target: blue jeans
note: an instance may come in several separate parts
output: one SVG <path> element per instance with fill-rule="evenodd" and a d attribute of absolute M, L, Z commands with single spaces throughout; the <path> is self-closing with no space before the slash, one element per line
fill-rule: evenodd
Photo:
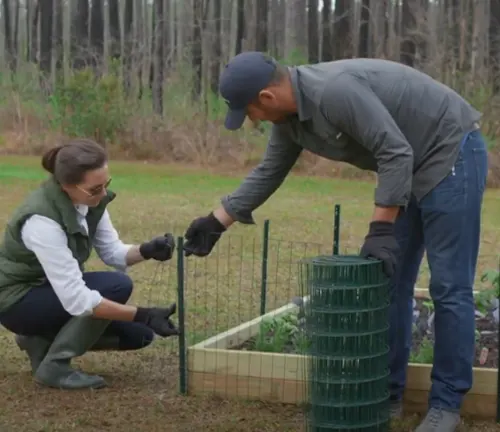
<path fill-rule="evenodd" d="M 475 322 L 473 289 L 480 238 L 480 225 L 482 201 L 485 188 L 488 168 L 487 149 L 480 131 L 473 131 L 464 137 L 460 154 L 451 173 L 418 203 L 413 197 L 406 211 L 401 213 L 396 222 L 396 236 L 401 248 L 400 262 L 391 283 L 390 332 L 390 387 L 392 399 L 400 399 L 403 394 L 410 351 L 412 344 L 412 304 L 415 285 L 424 251 L 426 251 L 431 275 L 429 290 L 434 304 L 435 318 L 434 324 L 435 332 L 434 362 L 431 374 L 432 386 L 429 398 L 429 406 L 452 411 L 459 411 L 464 396 L 472 386 L 474 356 L 475 352 Z"/>
<path fill-rule="evenodd" d="M 19 301 L 6 311 L 0 315 L 0 323 L 9 330 L 17 334 L 29 336 L 38 336 L 53 338 L 71 317 L 63 308 L 52 287 L 48 284 L 33 288 Z M 100 292 L 103 297 L 124 305 L 132 295 L 133 283 L 129 276 L 121 272 L 109 271 L 91 272 L 84 273 L 83 278 L 89 288 Z M 119 321 L 111 321 L 104 334 L 118 337 L 120 350 L 134 350 L 148 346 L 154 338 L 153 330 L 140 323 Z"/>

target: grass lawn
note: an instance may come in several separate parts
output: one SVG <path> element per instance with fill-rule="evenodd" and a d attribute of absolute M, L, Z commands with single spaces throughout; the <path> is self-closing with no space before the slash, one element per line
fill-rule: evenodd
<path fill-rule="evenodd" d="M 187 431 L 199 426 L 207 431 L 301 431 L 303 420 L 300 411 L 291 407 L 178 396 L 177 344 L 175 340 L 157 340 L 153 346 L 140 352 L 118 353 L 88 353 L 76 362 L 86 370 L 109 377 L 110 387 L 101 391 L 69 393 L 39 388 L 32 383 L 26 359 L 13 344 L 13 334 L 0 330 L 0 431 Z M 350 181 L 290 177 L 276 194 L 255 213 L 257 226 L 237 225 L 222 238 L 218 247 L 210 257 L 203 259 L 192 257 L 185 259 L 186 328 L 190 344 L 259 315 L 260 302 L 263 220 L 270 218 L 270 233 L 267 296 L 267 311 L 281 306 L 300 293 L 297 281 L 297 262 L 301 257 L 331 252 L 333 231 L 332 226 L 334 204 L 341 204 L 340 248 L 342 253 L 356 253 L 365 234 L 372 210 L 373 184 Z M 236 188 L 241 179 L 204 174 L 192 169 L 182 170 L 158 165 L 115 162 L 111 164 L 112 189 L 119 195 L 109 208 L 114 223 L 124 241 L 137 243 L 170 230 L 180 237 L 193 218 L 207 213 L 219 203 L 220 197 Z M 37 158 L 1 157 L 0 162 L 0 194 L 1 200 L 0 225 L 2 229 L 12 211 L 30 190 L 46 177 Z M 129 271 L 136 284 L 132 303 L 144 305 L 166 304 L 176 299 L 176 258 L 163 266 L 152 262 L 140 264 Z M 484 271 L 496 267 L 498 254 L 500 191 L 488 191 L 485 199 L 481 253 L 478 276 Z M 425 287 L 428 281 L 428 268 L 424 261 L 417 286 Z M 409 419 L 394 430 L 409 431 L 417 419 Z M 87 270 L 105 269 L 95 257 L 89 263 Z M 463 430 L 497 430 L 491 425 L 474 425 Z"/>

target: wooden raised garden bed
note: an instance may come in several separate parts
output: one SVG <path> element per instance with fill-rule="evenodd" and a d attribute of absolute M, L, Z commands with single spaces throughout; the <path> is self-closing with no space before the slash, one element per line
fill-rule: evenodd
<path fill-rule="evenodd" d="M 307 391 L 305 384 L 307 377 L 306 357 L 300 353 L 305 351 L 307 340 L 301 335 L 300 324 L 297 315 L 299 308 L 296 304 L 291 303 L 188 348 L 188 388 L 190 394 L 212 393 L 225 397 L 237 397 L 294 404 L 299 404 L 306 401 Z M 494 418 L 496 414 L 498 357 L 498 334 L 491 308 L 480 306 L 478 312 L 477 353 L 473 387 L 465 399 L 462 413 L 467 416 L 479 418 Z M 408 370 L 407 387 L 405 393 L 405 411 L 424 413 L 427 407 L 432 357 L 432 324 L 428 326 L 432 308 L 426 300 L 427 290 L 418 290 L 415 296 L 415 318 L 414 345 Z"/>

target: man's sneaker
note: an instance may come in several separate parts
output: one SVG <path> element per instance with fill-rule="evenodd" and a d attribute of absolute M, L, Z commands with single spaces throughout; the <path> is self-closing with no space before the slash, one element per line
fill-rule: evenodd
<path fill-rule="evenodd" d="M 437 408 L 430 408 L 426 416 L 415 431 L 416 432 L 455 432 L 460 424 L 460 414 L 458 413 L 447 411 Z"/>

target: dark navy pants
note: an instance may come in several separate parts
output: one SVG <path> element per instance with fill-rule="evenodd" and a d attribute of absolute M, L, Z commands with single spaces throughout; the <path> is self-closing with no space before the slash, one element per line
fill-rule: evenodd
<path fill-rule="evenodd" d="M 60 330 L 71 317 L 63 308 L 49 283 L 32 289 L 18 302 L 0 316 L 0 323 L 14 333 L 22 335 L 34 335 L 52 337 Z M 112 271 L 104 271 L 100 272 L 90 272 L 84 273 L 83 278 L 89 288 L 100 292 L 103 297 L 121 304 L 125 304 L 131 296 L 133 285 L 132 279 L 124 273 Z M 106 330 L 105 335 L 113 335 L 119 337 L 119 348 L 123 350 L 131 350 L 143 348 L 152 342 L 154 335 L 153 331 L 141 323 L 112 321 Z"/>
<path fill-rule="evenodd" d="M 397 237 L 401 247 L 401 262 L 391 282 L 390 382 L 391 397 L 395 399 L 402 397 L 405 384 L 407 365 L 411 348 L 413 295 L 420 264 L 425 249 L 431 274 L 429 290 L 434 304 L 435 316 L 435 338 L 434 361 L 431 375 L 432 385 L 428 405 L 451 411 L 459 411 L 464 396 L 472 386 L 475 345 L 475 323 L 473 289 L 480 238 L 480 225 L 482 201 L 486 182 L 488 167 L 487 149 L 480 131 L 474 131 L 464 136 L 460 154 L 451 173 L 418 203 L 413 198 L 406 211 L 400 214 L 396 223 Z"/>

